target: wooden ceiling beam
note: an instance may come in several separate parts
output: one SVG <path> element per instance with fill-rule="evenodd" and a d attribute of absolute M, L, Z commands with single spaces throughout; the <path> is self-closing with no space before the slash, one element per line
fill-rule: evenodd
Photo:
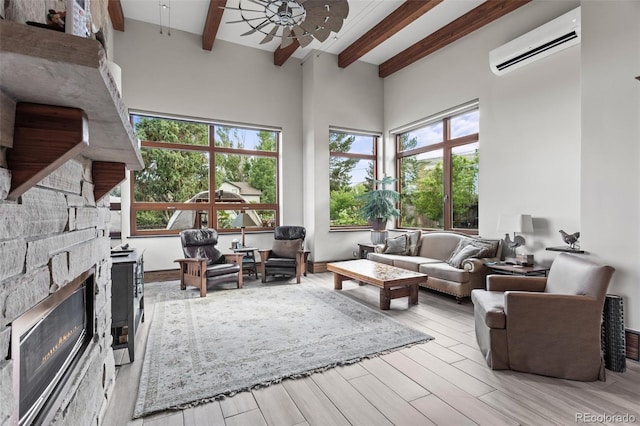
<path fill-rule="evenodd" d="M 396 55 L 379 65 L 379 76 L 384 78 L 392 74 L 467 35 L 475 31 L 526 4 L 532 0 L 488 0 L 479 6 Z"/>
<path fill-rule="evenodd" d="M 366 33 L 340 53 L 338 57 L 338 64 L 340 68 L 345 68 L 394 35 L 421 16 L 443 1 L 444 0 L 408 0 L 400 6 Z"/>
<path fill-rule="evenodd" d="M 290 45 L 285 48 L 278 47 L 274 53 L 274 65 L 280 66 L 284 64 L 293 53 L 297 50 L 300 45 L 297 39 L 294 39 Z"/>
<path fill-rule="evenodd" d="M 202 49 L 211 51 L 213 47 L 224 11 L 224 7 L 226 6 L 227 0 L 210 0 L 202 37 Z"/>
<path fill-rule="evenodd" d="M 124 20 L 124 16 L 122 8 L 121 1 L 119 0 L 108 0 L 108 11 L 111 21 L 114 30 L 125 32 Z"/>

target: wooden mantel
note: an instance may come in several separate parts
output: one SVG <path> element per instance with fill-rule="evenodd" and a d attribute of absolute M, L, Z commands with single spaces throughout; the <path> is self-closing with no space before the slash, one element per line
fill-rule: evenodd
<path fill-rule="evenodd" d="M 129 120 L 128 111 L 121 99 L 114 81 L 107 67 L 107 61 L 104 50 L 98 41 L 0 19 L 0 88 L 4 94 L 18 103 L 27 103 L 79 109 L 85 113 L 88 130 L 88 145 L 79 149 L 81 155 L 96 162 L 121 163 L 129 170 L 141 170 L 144 166 L 139 147 Z"/>

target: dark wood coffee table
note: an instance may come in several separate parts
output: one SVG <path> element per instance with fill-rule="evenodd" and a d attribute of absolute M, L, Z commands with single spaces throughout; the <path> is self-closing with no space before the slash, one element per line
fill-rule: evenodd
<path fill-rule="evenodd" d="M 426 281 L 428 277 L 426 274 L 415 272 L 392 266 L 364 259 L 329 263 L 326 268 L 334 273 L 334 289 L 341 290 L 343 281 L 352 279 L 368 284 L 376 286 L 380 288 L 380 309 L 385 310 L 390 309 L 390 303 L 391 299 L 403 297 L 408 297 L 408 304 L 413 305 L 418 304 L 418 291 L 419 283 Z"/>

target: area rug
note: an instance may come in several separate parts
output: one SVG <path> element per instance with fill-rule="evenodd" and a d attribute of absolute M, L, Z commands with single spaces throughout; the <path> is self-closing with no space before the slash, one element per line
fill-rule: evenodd
<path fill-rule="evenodd" d="M 353 300 L 339 292 L 309 285 L 284 284 L 279 286 L 238 289 L 209 293 L 207 297 L 165 301 L 154 304 L 154 314 L 150 327 L 134 416 L 141 417 L 156 412 L 171 409 L 183 409 L 256 387 L 277 383 L 286 378 L 295 378 L 340 365 L 348 364 L 405 346 L 431 340 L 430 336 L 406 326 L 378 311 Z"/>

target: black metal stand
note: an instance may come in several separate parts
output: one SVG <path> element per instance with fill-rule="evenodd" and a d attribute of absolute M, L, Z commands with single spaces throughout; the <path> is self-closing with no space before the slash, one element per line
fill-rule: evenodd
<path fill-rule="evenodd" d="M 623 372 L 626 370 L 625 337 L 623 307 L 623 300 L 620 296 L 608 294 L 605 299 L 601 334 L 602 348 L 604 355 L 605 367 L 610 370 L 617 372 Z"/>

